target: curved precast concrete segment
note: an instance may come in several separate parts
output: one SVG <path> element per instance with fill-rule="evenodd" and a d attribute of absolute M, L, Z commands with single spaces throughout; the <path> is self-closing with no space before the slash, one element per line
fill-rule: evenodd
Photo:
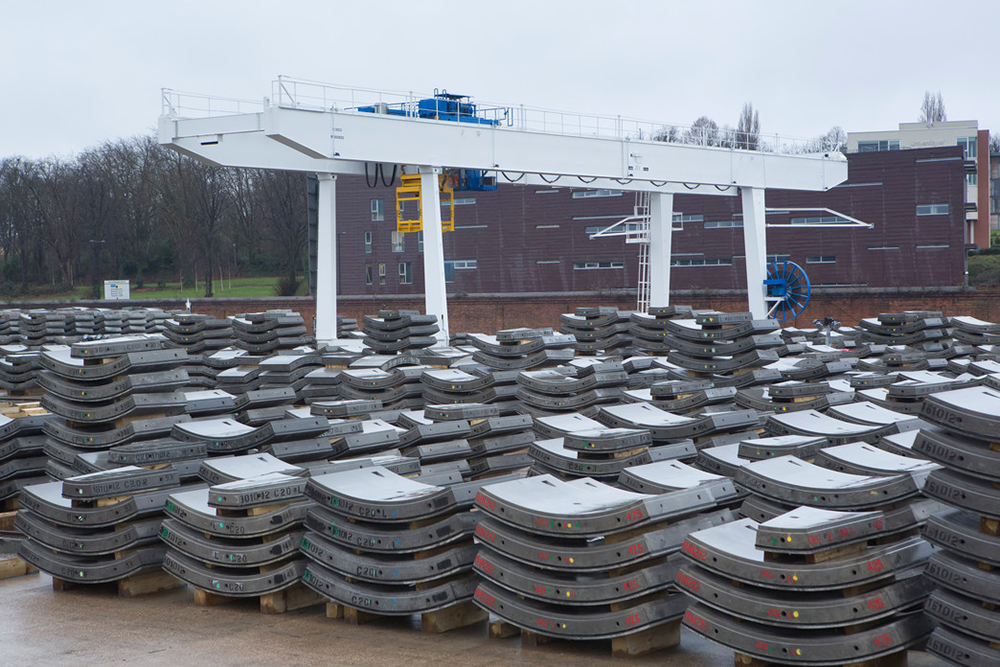
<path fill-rule="evenodd" d="M 245 568 L 267 565 L 286 560 L 299 555 L 299 550 L 304 531 L 300 530 L 262 539 L 258 538 L 246 538 L 232 539 L 216 537 L 206 538 L 204 534 L 188 527 L 174 519 L 164 519 L 158 533 L 159 538 L 173 549 L 197 561 L 210 565 Z"/>
<path fill-rule="evenodd" d="M 519 562 L 549 570 L 583 573 L 605 572 L 610 569 L 641 563 L 677 552 L 689 533 L 733 521 L 735 516 L 731 510 L 720 510 L 678 521 L 664 528 L 660 527 L 641 534 L 627 541 L 609 543 L 602 540 L 585 539 L 569 540 L 554 540 L 550 537 L 540 537 L 487 518 L 482 520 L 476 528 L 475 537 L 479 543 Z"/>
<path fill-rule="evenodd" d="M 896 579 L 878 587 L 855 595 L 847 595 L 842 591 L 805 592 L 801 591 L 780 591 L 742 584 L 735 585 L 729 579 L 692 564 L 684 564 L 677 575 L 677 582 L 682 591 L 699 602 L 718 611 L 745 620 L 786 629 L 809 629 L 840 628 L 884 619 L 921 604 L 935 587 L 922 575 L 922 566 L 896 575 Z"/>
<path fill-rule="evenodd" d="M 955 431 L 990 442 L 997 440 L 1000 433 L 1000 391 L 983 386 L 941 392 L 927 397 L 923 402 L 922 417 L 951 431 Z"/>
<path fill-rule="evenodd" d="M 606 577 L 582 577 L 562 572 L 533 568 L 520 563 L 491 550 L 483 549 L 475 558 L 473 569 L 490 582 L 517 595 L 544 602 L 575 607 L 601 605 L 624 602 L 666 589 L 673 584 L 680 561 L 676 556 L 669 557 L 666 563 L 653 565 L 624 574 Z"/>
<path fill-rule="evenodd" d="M 191 382 L 186 370 L 177 370 L 132 374 L 118 380 L 105 383 L 71 381 L 61 377 L 52 371 L 43 370 L 36 375 L 37 383 L 44 389 L 62 398 L 79 402 L 96 402 L 116 399 L 131 393 L 155 392 L 184 387 Z"/>
<path fill-rule="evenodd" d="M 984 605 L 981 601 L 943 589 L 938 589 L 933 591 L 925 606 L 926 612 L 940 624 L 966 635 L 970 635 L 986 642 L 1000 643 L 1000 611 Z"/>
<path fill-rule="evenodd" d="M 297 477 L 276 472 L 250 478 L 237 480 L 220 484 L 210 487 L 210 491 L 208 504 L 213 507 L 227 509 L 246 509 L 284 502 L 293 502 L 304 498 L 304 492 L 307 481 L 304 477 Z"/>
<path fill-rule="evenodd" d="M 111 582 L 136 574 L 159 569 L 167 553 L 167 548 L 159 545 L 143 547 L 129 552 L 101 557 L 83 556 L 53 551 L 29 539 L 21 540 L 18 550 L 18 556 L 31 565 L 59 579 L 80 583 L 90 584 Z"/>
<path fill-rule="evenodd" d="M 863 425 L 886 426 L 893 424 L 901 425 L 908 422 L 920 423 L 912 416 L 900 413 L 867 401 L 857 401 L 841 405 L 831 406 L 828 413 L 843 420 Z"/>
<path fill-rule="evenodd" d="M 655 324 L 666 332 L 690 341 L 697 341 L 702 343 L 715 341 L 728 342 L 747 336 L 772 334 L 780 331 L 780 324 L 774 319 L 752 319 L 742 318 L 736 321 L 716 326 L 707 326 L 696 319 L 669 319 L 657 320 Z M 653 320 L 643 319 L 643 326 L 649 327 Z"/>
<path fill-rule="evenodd" d="M 180 392 L 152 393 L 131 394 L 123 398 L 106 403 L 80 403 L 59 398 L 50 393 L 43 394 L 40 402 L 42 406 L 51 412 L 66 419 L 83 424 L 100 424 L 117 420 L 124 417 L 134 417 L 172 415 L 184 414 L 188 403 L 184 394 Z"/>
<path fill-rule="evenodd" d="M 629 467 L 621 473 L 618 483 L 628 489 L 641 493 L 663 493 L 698 486 L 710 487 L 717 497 L 737 494 L 730 478 L 700 470 L 680 461 L 674 460 L 664 460 L 647 464 Z"/>
<path fill-rule="evenodd" d="M 262 572 L 243 569 L 212 567 L 187 557 L 175 551 L 169 551 L 163 561 L 163 569 L 175 577 L 199 589 L 227 597 L 255 597 L 284 590 L 299 582 L 305 567 L 305 559 L 293 560 Z"/>
<path fill-rule="evenodd" d="M 1000 491 L 995 484 L 985 480 L 968 476 L 949 470 L 935 470 L 927 477 L 923 490 L 924 495 L 952 506 L 988 518 L 1000 520 Z"/>
<path fill-rule="evenodd" d="M 310 503 L 303 501 L 295 502 L 281 506 L 270 512 L 253 516 L 219 516 L 214 507 L 209 505 L 209 490 L 206 486 L 191 490 L 176 492 L 169 495 L 163 507 L 167 515 L 190 527 L 213 536 L 226 537 L 257 537 L 281 532 L 302 522 Z"/>
<path fill-rule="evenodd" d="M 780 629 L 735 618 L 696 602 L 685 612 L 684 622 L 687 627 L 742 654 L 767 661 L 777 658 L 783 663 L 788 664 L 840 666 L 870 660 L 902 651 L 921 642 L 933 630 L 933 622 L 920 612 L 905 615 L 892 622 L 863 630 L 847 636 L 836 630 L 805 633 L 798 629 Z"/>
<path fill-rule="evenodd" d="M 996 570 L 984 570 L 976 562 L 968 560 L 946 550 L 941 550 L 931 556 L 924 574 L 943 588 L 964 595 L 971 597 L 984 603 L 1000 604 L 1000 573 Z"/>
<path fill-rule="evenodd" d="M 470 572 L 427 587 L 409 588 L 396 585 L 385 585 L 349 580 L 318 562 L 307 561 L 302 577 L 303 583 L 334 602 L 358 609 L 382 615 L 408 615 L 439 610 L 472 599 L 478 581 L 477 577 Z"/>
<path fill-rule="evenodd" d="M 996 483 L 1000 481 L 1000 452 L 992 448 L 990 443 L 962 436 L 955 437 L 940 429 L 921 429 L 913 434 L 911 441 L 911 454 L 924 456 L 954 471 Z M 1000 440 L 1000 433 L 996 433 L 995 439 Z"/>
<path fill-rule="evenodd" d="M 549 474 L 487 485 L 476 495 L 476 506 L 496 519 L 516 527 L 543 535 L 563 537 L 608 535 L 668 520 L 672 520 L 717 507 L 716 499 L 707 490 L 697 486 L 661 494 L 651 495 L 622 490 L 588 478 L 583 478 L 565 482 Z"/>
<path fill-rule="evenodd" d="M 170 488 L 132 495 L 117 502 L 98 507 L 77 507 L 73 505 L 72 500 L 62 495 L 63 482 L 59 481 L 23 487 L 19 501 L 21 506 L 56 524 L 73 527 L 106 527 L 129 520 L 161 513 L 168 496 L 172 493 Z"/>
<path fill-rule="evenodd" d="M 783 414 L 768 415 L 767 428 L 777 434 L 792 434 L 818 436 L 825 436 L 831 445 L 842 444 L 858 440 L 862 440 L 866 442 L 875 442 L 884 432 L 886 427 L 860 425 L 842 421 L 813 410 Z"/>
<path fill-rule="evenodd" d="M 960 510 L 949 510 L 930 517 L 924 527 L 922 535 L 928 541 L 979 563 L 984 563 L 994 567 L 1000 567 L 1000 536 L 994 535 L 980 531 L 980 517 Z"/>
<path fill-rule="evenodd" d="M 476 590 L 474 600 L 478 606 L 514 625 L 548 637 L 578 640 L 598 640 L 623 636 L 651 628 L 681 618 L 687 603 L 686 597 L 678 595 L 662 595 L 640 604 L 623 608 L 568 607 L 552 605 L 522 598 L 490 582 L 482 582 Z"/>
<path fill-rule="evenodd" d="M 787 435 L 740 440 L 738 452 L 740 457 L 752 461 L 787 455 L 791 455 L 803 459 L 812 459 L 821 448 L 827 445 L 826 437 L 816 436 Z"/>
<path fill-rule="evenodd" d="M 115 526 L 113 530 L 70 527 L 51 523 L 41 518 L 33 512 L 18 512 L 15 517 L 14 527 L 33 540 L 53 550 L 81 556 L 94 556 L 107 555 L 122 551 L 155 541 L 162 521 L 161 517 L 130 522 Z"/>
<path fill-rule="evenodd" d="M 311 417 L 285 419 L 270 421 L 259 427 L 251 427 L 232 419 L 201 420 L 182 423 L 175 425 L 171 433 L 173 437 L 183 441 L 204 441 L 211 452 L 243 451 L 277 442 L 320 436 L 326 433 L 330 427 L 329 421 L 324 417 Z"/>
<path fill-rule="evenodd" d="M 693 533 L 684 542 L 681 551 L 691 561 L 722 576 L 768 588 L 803 591 L 839 590 L 886 579 L 899 572 L 925 563 L 935 549 L 916 535 L 891 544 L 874 547 L 862 553 L 840 559 L 814 563 L 774 561 L 765 559 L 765 551 L 756 546 L 757 523 L 750 519 L 744 519 Z"/>
<path fill-rule="evenodd" d="M 214 485 L 276 473 L 292 476 L 302 476 L 307 473 L 304 468 L 290 464 L 279 459 L 268 453 L 246 455 L 215 457 L 202 461 L 199 470 L 199 476 L 209 483 Z"/>
<path fill-rule="evenodd" d="M 300 551 L 310 559 L 352 581 L 396 585 L 424 584 L 469 570 L 479 548 L 470 541 L 445 549 L 435 549 L 431 554 L 395 553 L 359 554 L 353 549 L 343 548 L 317 533 L 308 532 L 301 541 Z"/>
<path fill-rule="evenodd" d="M 582 458 L 577 451 L 566 449 L 561 438 L 533 442 L 529 447 L 528 454 L 532 460 L 542 463 L 548 468 L 576 477 L 585 476 L 617 479 L 623 470 L 634 465 L 652 463 L 652 457 L 648 449 L 628 456 L 610 459 L 590 459 Z"/>
<path fill-rule="evenodd" d="M 919 490 L 912 475 L 879 476 L 850 474 L 827 469 L 791 456 L 783 456 L 748 463 L 740 468 L 735 475 L 735 481 L 753 492 L 779 502 L 797 506 L 804 505 L 846 510 L 860 510 L 880 507 L 918 495 Z"/>
<path fill-rule="evenodd" d="M 409 553 L 442 546 L 472 536 L 480 517 L 478 513 L 460 512 L 422 526 L 412 527 L 409 523 L 397 524 L 379 524 L 345 518 L 316 505 L 308 509 L 305 521 L 306 527 L 322 536 L 327 540 L 346 549 L 362 549 L 368 552 Z"/>
<path fill-rule="evenodd" d="M 108 462 L 121 466 L 126 465 L 135 465 L 146 466 L 205 459 L 207 455 L 207 449 L 204 443 L 184 443 L 168 438 L 162 438 L 131 443 L 126 445 L 119 445 L 107 451 Z"/>
<path fill-rule="evenodd" d="M 706 413 L 695 417 L 679 416 L 646 403 L 635 403 L 609 406 L 601 406 L 597 414 L 597 419 L 606 425 L 619 428 L 649 429 L 654 441 L 674 440 L 704 436 L 715 432 L 734 430 L 747 427 L 755 428 L 761 420 L 755 410 L 737 410 Z"/>
<path fill-rule="evenodd" d="M 787 513 L 760 523 L 756 532 L 756 545 L 759 549 L 781 553 L 810 553 L 819 548 L 825 549 L 857 542 L 887 534 L 888 529 L 884 514 L 880 511 L 848 512 L 805 506 L 801 506 Z"/>
<path fill-rule="evenodd" d="M 926 651 L 951 663 L 964 665 L 968 667 L 993 667 L 1000 662 L 1000 650 L 987 642 L 944 627 L 937 627 L 927 640 Z"/>
<path fill-rule="evenodd" d="M 62 481 L 62 495 L 72 500 L 83 500 L 87 501 L 111 498 L 148 492 L 178 486 L 180 481 L 179 473 L 170 467 L 151 469 L 133 466 L 126 466 L 103 471 L 72 477 Z"/>
<path fill-rule="evenodd" d="M 168 341 L 160 334 L 145 334 L 139 335 L 115 337 L 96 341 L 89 341 L 73 343 L 70 347 L 70 357 L 80 359 L 92 359 L 114 357 L 131 353 L 142 352 L 165 349 Z"/>
<path fill-rule="evenodd" d="M 910 475 L 918 486 L 922 488 L 925 478 L 931 471 L 942 468 L 940 464 L 922 459 L 895 454 L 866 443 L 857 442 L 823 448 L 816 456 L 813 462 L 818 466 L 837 471 L 861 475 L 877 475 L 888 476 L 902 474 Z"/>
<path fill-rule="evenodd" d="M 623 370 L 617 372 L 595 373 L 580 377 L 570 376 L 553 369 L 537 371 L 523 371 L 518 374 L 517 383 L 522 386 L 539 393 L 557 395 L 574 393 L 606 387 L 622 386 L 628 381 L 628 374 Z"/>

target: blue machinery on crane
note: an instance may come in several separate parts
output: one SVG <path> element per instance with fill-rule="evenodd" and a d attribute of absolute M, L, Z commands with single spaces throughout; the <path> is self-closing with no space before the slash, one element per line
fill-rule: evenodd
<path fill-rule="evenodd" d="M 448 331 L 441 206 L 442 180 L 453 189 L 494 187 L 485 174 L 503 174 L 513 183 L 649 193 L 648 227 L 650 302 L 657 307 L 669 305 L 672 214 L 674 193 L 742 197 L 749 311 L 759 318 L 767 315 L 765 189 L 824 191 L 847 179 L 847 158 L 836 152 L 805 153 L 777 150 L 770 152 L 652 141 L 657 124 L 614 117 L 595 117 L 523 107 L 483 108 L 467 98 L 442 92 L 418 100 L 407 94 L 345 88 L 279 76 L 264 103 L 163 91 L 163 111 L 159 120 L 159 142 L 186 155 L 220 166 L 315 172 L 318 176 L 318 207 L 316 333 L 318 341 L 336 341 L 337 251 L 336 177 L 340 174 L 364 175 L 372 163 L 379 168 L 411 165 L 419 173 L 420 221 L 424 235 L 425 310 L 440 319 L 439 341 L 447 345 Z M 403 103 L 384 103 L 384 99 L 406 99 Z"/>

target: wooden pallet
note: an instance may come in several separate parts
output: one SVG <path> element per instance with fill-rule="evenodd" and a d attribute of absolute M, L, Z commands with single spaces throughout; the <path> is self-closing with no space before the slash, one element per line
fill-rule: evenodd
<path fill-rule="evenodd" d="M 14 557 L 0 560 L 0 581 L 27 575 L 37 574 L 38 570 L 21 559 L 22 558 Z"/>
<path fill-rule="evenodd" d="M 306 608 L 320 604 L 325 600 L 322 596 L 301 583 L 297 583 L 292 586 L 281 591 L 258 596 L 242 597 L 225 596 L 201 589 L 194 589 L 194 601 L 196 605 L 206 607 L 233 603 L 242 600 L 257 600 L 261 613 L 270 614 L 279 614 Z"/>
<path fill-rule="evenodd" d="M 626 636 L 611 638 L 610 645 L 612 656 L 620 658 L 630 658 L 642 656 L 680 644 L 681 619 L 664 623 Z M 555 638 L 529 631 L 502 620 L 494 620 L 489 623 L 489 638 L 500 639 L 521 636 L 521 648 L 535 648 L 546 644 L 567 642 L 572 640 Z"/>
<path fill-rule="evenodd" d="M 52 578 L 52 587 L 54 591 L 63 592 L 72 590 L 116 592 L 120 598 L 131 598 L 158 593 L 187 585 L 162 570 L 153 570 L 135 574 L 113 582 L 93 584 L 61 579 L 56 577 Z"/>
<path fill-rule="evenodd" d="M 419 614 L 421 621 L 421 631 L 438 634 L 483 622 L 488 620 L 488 613 L 470 601 L 466 601 L 452 605 L 439 610 Z M 342 619 L 353 625 L 361 625 L 389 618 L 399 618 L 399 616 L 380 614 L 335 603 L 327 603 L 326 610 L 327 617 Z"/>

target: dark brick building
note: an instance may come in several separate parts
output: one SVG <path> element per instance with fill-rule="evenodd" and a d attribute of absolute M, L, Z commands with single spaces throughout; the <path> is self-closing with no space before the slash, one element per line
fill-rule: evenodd
<path fill-rule="evenodd" d="M 790 259 L 804 268 L 815 286 L 898 287 L 902 286 L 964 286 L 966 249 L 964 241 L 966 172 L 961 146 L 849 154 L 849 181 L 825 193 L 768 190 L 765 203 L 769 209 L 831 209 L 874 225 L 873 229 L 781 227 L 831 216 L 823 211 L 780 210 L 769 213 L 768 254 L 773 258 Z M 502 182 L 497 191 L 455 192 L 455 231 L 444 235 L 448 294 L 479 294 L 589 291 L 637 287 L 639 246 L 626 244 L 622 237 L 591 240 L 588 235 L 633 213 L 634 193 L 586 189 L 575 179 L 563 178 L 551 187 L 521 186 Z M 369 188 L 363 178 L 341 177 L 337 180 L 338 292 L 342 295 L 422 294 L 423 290 L 423 259 L 421 235 L 395 233 L 395 189 L 381 184 Z M 676 195 L 671 281 L 673 289 L 743 289 L 746 285 L 740 197 Z"/>

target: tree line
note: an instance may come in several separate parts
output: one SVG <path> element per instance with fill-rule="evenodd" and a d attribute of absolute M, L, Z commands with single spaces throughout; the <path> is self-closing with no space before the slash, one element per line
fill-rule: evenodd
<path fill-rule="evenodd" d="M 95 297 L 103 279 L 129 279 L 136 287 L 178 281 L 190 288 L 199 280 L 205 284 L 205 296 L 213 296 L 215 283 L 223 276 L 282 275 L 281 290 L 294 292 L 307 249 L 306 178 L 302 173 L 214 167 L 160 146 L 152 136 L 142 136 L 106 143 L 70 158 L 31 159 L 19 156 L 0 158 L 0 296 L 11 297 L 42 293 L 57 293 L 90 283 Z"/>

